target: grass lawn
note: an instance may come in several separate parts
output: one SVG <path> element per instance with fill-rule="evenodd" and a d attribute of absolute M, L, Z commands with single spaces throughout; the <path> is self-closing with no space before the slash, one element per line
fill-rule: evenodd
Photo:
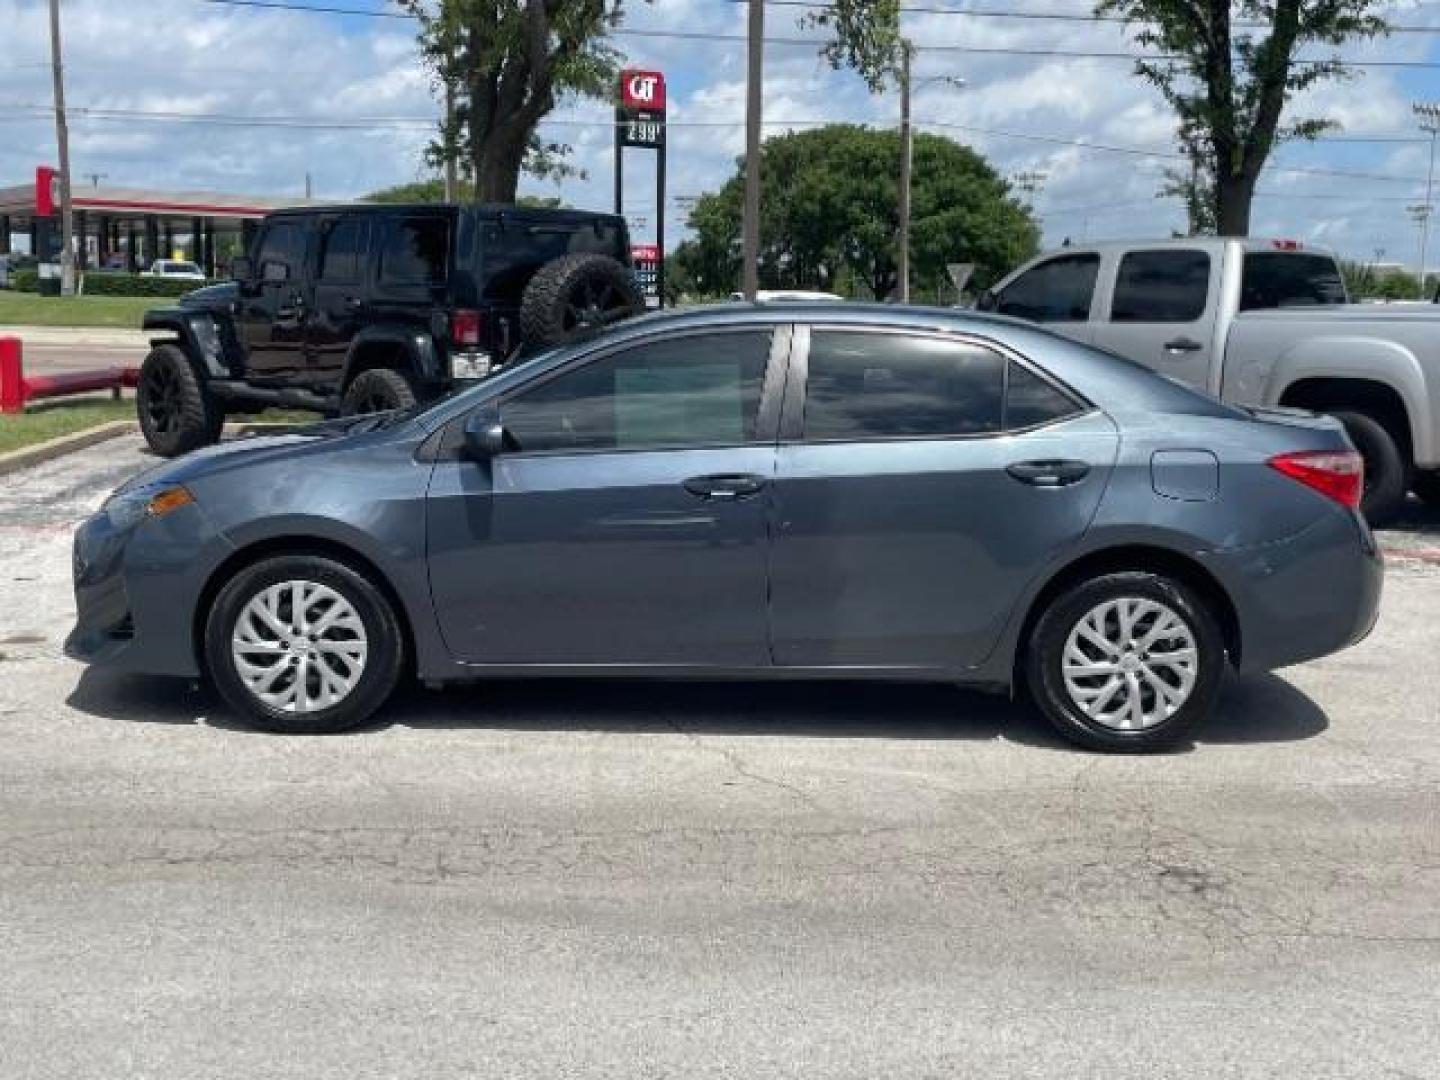
<path fill-rule="evenodd" d="M 97 397 L 38 402 L 21 414 L 0 416 L 0 453 L 5 453 L 115 420 L 134 420 L 136 416 L 134 397 L 128 396 L 120 401 Z M 255 422 L 302 425 L 319 421 L 319 415 L 301 411 L 272 409 L 253 414 L 227 416 L 227 421 L 233 423 Z"/>
<path fill-rule="evenodd" d="M 165 298 L 96 296 L 64 297 L 44 297 L 34 294 L 0 290 L 0 326 L 10 325 L 139 328 L 143 312 L 150 308 L 164 306 L 174 302 Z"/>

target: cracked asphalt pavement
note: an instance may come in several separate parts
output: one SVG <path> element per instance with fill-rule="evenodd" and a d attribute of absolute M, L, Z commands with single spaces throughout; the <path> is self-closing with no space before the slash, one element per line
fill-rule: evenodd
<path fill-rule="evenodd" d="M 122 438 L 6 479 L 0 513 L 0 1076 L 28 1078 L 497 1077 L 1437 1077 L 1440 1049 L 1440 515 L 1419 512 L 1384 540 L 1391 559 L 1381 623 L 1369 641 L 1342 655 L 1271 676 L 1231 681 L 1217 715 L 1182 753 L 1144 759 L 1090 755 L 1060 744 L 1031 713 L 1006 701 L 941 686 L 513 684 L 401 694 L 383 727 L 339 738 L 276 738 L 239 729 L 208 694 L 179 683 L 87 673 L 59 653 L 71 616 L 68 534 L 114 484 L 146 463 L 136 440 Z"/>

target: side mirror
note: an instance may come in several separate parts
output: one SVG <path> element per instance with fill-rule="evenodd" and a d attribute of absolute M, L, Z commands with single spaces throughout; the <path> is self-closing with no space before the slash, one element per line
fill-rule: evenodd
<path fill-rule="evenodd" d="M 981 292 L 977 298 L 975 306 L 977 311 L 985 312 L 989 312 L 997 310 L 999 306 L 999 298 L 993 290 L 987 288 Z"/>
<path fill-rule="evenodd" d="M 234 280 L 241 281 L 250 279 L 253 274 L 253 264 L 249 257 L 239 256 L 234 259 L 231 264 L 231 275 Z"/>
<path fill-rule="evenodd" d="M 286 263 L 276 260 L 265 260 L 260 267 L 262 280 L 267 283 L 284 283 L 290 279 L 290 268 Z"/>
<path fill-rule="evenodd" d="M 481 409 L 471 414 L 466 420 L 464 432 L 465 445 L 469 456 L 478 461 L 488 461 L 504 453 L 509 447 L 508 435 L 497 412 Z"/>

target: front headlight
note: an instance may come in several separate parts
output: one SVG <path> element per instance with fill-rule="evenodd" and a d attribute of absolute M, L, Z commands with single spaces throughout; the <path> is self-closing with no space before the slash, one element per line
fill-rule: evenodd
<path fill-rule="evenodd" d="M 150 517 L 159 517 L 194 501 L 193 495 L 183 485 L 159 485 L 138 488 L 112 497 L 104 504 L 103 509 L 116 529 L 127 529 Z"/>

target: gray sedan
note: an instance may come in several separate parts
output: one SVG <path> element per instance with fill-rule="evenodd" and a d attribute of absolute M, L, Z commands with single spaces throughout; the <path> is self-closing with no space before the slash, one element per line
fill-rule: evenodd
<path fill-rule="evenodd" d="M 1376 618 L 1383 565 L 1358 507 L 1362 467 L 1338 422 L 1305 414 L 1234 409 L 1113 356 L 1006 319 L 924 309 L 797 303 L 729 306 L 635 319 L 599 338 L 514 364 L 461 394 L 409 413 L 360 418 L 205 449 L 134 478 L 78 530 L 73 555 L 79 619 L 66 647 L 73 657 L 126 670 L 212 680 L 227 701 L 256 725 L 281 732 L 334 732 L 366 722 L 408 671 L 429 684 L 497 676 L 920 679 L 1025 691 L 1064 735 L 1090 748 L 1145 751 L 1172 744 L 1212 708 L 1225 667 L 1264 670 L 1324 655 L 1363 638 Z"/>

